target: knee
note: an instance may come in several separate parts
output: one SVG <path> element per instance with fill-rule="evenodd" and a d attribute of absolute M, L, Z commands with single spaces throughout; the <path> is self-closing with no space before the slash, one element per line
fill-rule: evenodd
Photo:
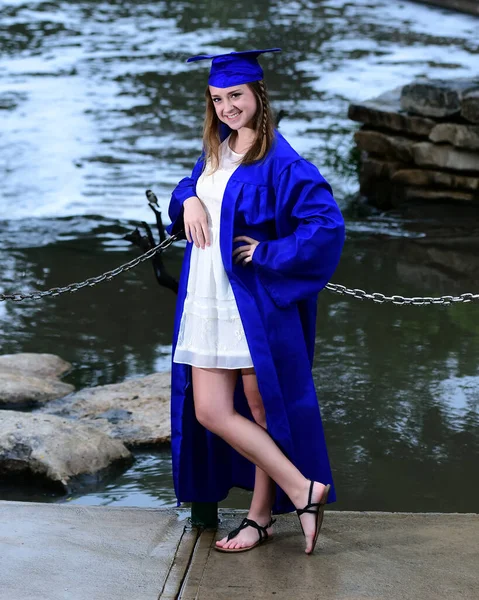
<path fill-rule="evenodd" d="M 214 425 L 214 415 L 210 408 L 206 406 L 201 405 L 199 402 L 195 402 L 195 413 L 197 421 L 207 429 L 212 430 L 212 426 Z"/>
<path fill-rule="evenodd" d="M 214 408 L 206 403 L 197 402 L 199 403 L 195 403 L 195 413 L 197 421 L 204 427 L 210 431 L 219 434 L 221 431 L 225 421 L 224 415 L 221 414 L 218 410 L 214 410 Z"/>

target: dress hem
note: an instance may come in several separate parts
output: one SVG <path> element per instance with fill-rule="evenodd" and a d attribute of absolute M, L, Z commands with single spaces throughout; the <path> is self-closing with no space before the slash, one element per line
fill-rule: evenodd
<path fill-rule="evenodd" d="M 173 359 L 173 362 L 179 364 L 187 364 L 191 366 L 194 366 L 198 368 L 216 368 L 220 369 L 231 370 L 247 368 L 254 368 L 254 364 L 251 363 L 243 365 L 231 366 L 226 366 L 220 365 L 222 366 L 207 364 L 194 364 L 186 359 L 181 360 Z"/>

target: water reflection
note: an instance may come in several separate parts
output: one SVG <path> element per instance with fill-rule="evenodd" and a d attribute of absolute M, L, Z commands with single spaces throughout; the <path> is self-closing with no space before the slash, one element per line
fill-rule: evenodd
<path fill-rule="evenodd" d="M 110 483 L 99 488 L 87 496 L 66 498 L 70 504 L 116 506 L 135 506 L 153 508 L 176 506 L 176 499 L 173 490 L 171 459 L 168 451 L 154 453 L 140 452 L 135 453 L 135 462 L 133 467 Z"/>
<path fill-rule="evenodd" d="M 0 205 L 1 291 L 44 288 L 81 280 L 112 268 L 138 254 L 121 238 L 143 219 L 152 221 L 143 190 L 153 188 L 165 210 L 172 186 L 187 173 L 200 150 L 205 65 L 185 65 L 186 55 L 245 48 L 283 46 L 284 53 L 263 59 L 274 106 L 289 113 L 280 126 L 285 135 L 300 152 L 317 164 L 333 186 L 338 201 L 347 212 L 349 235 L 343 260 L 334 280 L 355 288 L 413 296 L 478 291 L 477 213 L 446 207 L 442 213 L 413 205 L 400 213 L 363 215 L 347 208 L 350 195 L 358 190 L 351 136 L 358 125 L 346 119 L 348 102 L 377 95 L 422 75 L 430 77 L 472 76 L 479 51 L 476 19 L 406 2 L 324 0 L 319 2 L 274 0 L 230 4 L 188 0 L 151 3 L 85 1 L 78 3 L 0 0 L 2 23 L 0 34 L 1 192 Z M 400 307 L 361 302 L 323 293 L 320 302 L 315 373 L 338 491 L 337 509 L 476 511 L 478 492 L 475 464 L 479 455 L 478 396 L 478 306 Z M 150 265 L 144 264 L 109 283 L 58 298 L 18 304 L 0 303 L 0 352 L 55 352 L 74 364 L 68 380 L 78 387 L 111 383 L 169 368 L 175 296 L 156 285 Z M 154 505 L 173 502 L 167 456 L 145 452 L 123 477 L 71 502 Z M 182 247 L 167 251 L 172 273 L 179 273 Z M 235 491 L 225 504 L 246 507 L 248 494 Z"/>
<path fill-rule="evenodd" d="M 459 511 L 475 511 L 478 497 L 477 481 L 472 475 L 479 448 L 479 372 L 477 358 L 479 351 L 479 306 L 459 305 L 449 308 L 437 307 L 396 307 L 349 300 L 338 301 L 323 294 L 318 319 L 319 336 L 315 372 L 338 485 L 348 497 L 340 500 L 337 507 L 354 506 L 358 509 L 448 511 L 453 503 Z M 380 284 L 383 292 L 396 292 L 404 295 L 431 294 L 434 288 L 427 288 L 427 277 L 418 286 L 401 277 L 398 259 L 402 260 L 402 244 L 382 239 L 374 244 L 370 238 L 364 249 L 359 239 L 343 259 L 338 278 L 372 291 Z M 470 289 L 468 280 L 461 292 Z M 472 327 L 459 325 L 462 319 Z M 460 494 L 451 493 L 460 486 Z"/>
<path fill-rule="evenodd" d="M 174 495 L 171 471 L 171 457 L 168 450 L 157 450 L 155 451 L 135 451 L 134 455 L 135 459 L 133 466 L 124 473 L 117 473 L 113 470 L 108 476 L 104 477 L 101 484 L 84 484 L 81 496 L 75 493 L 62 497 L 61 501 L 71 504 L 113 506 L 136 506 L 152 508 L 176 506 L 176 499 Z M 46 491 L 39 493 L 35 490 L 13 490 L 0 482 L 0 495 L 3 500 L 30 501 L 35 502 L 59 502 L 58 496 Z M 86 493 L 90 486 L 90 492 Z"/>
<path fill-rule="evenodd" d="M 98 287 L 44 300 L 5 304 L 6 317 L 2 325 L 4 335 L 1 351 L 5 353 L 19 351 L 28 347 L 32 351 L 53 351 L 78 366 L 69 378 L 74 385 L 80 386 L 112 383 L 138 374 L 153 372 L 161 357 L 170 357 L 175 296 L 168 290 L 159 287 L 154 279 L 151 265 L 146 263 L 109 282 L 102 283 Z M 9 267 L 3 274 L 5 289 L 45 289 L 86 279 L 93 274 L 100 274 L 133 258 L 138 253 L 120 240 L 126 229 L 118 227 L 109 230 L 110 235 L 114 235 L 120 247 L 116 252 L 105 252 L 103 238 L 106 231 L 106 225 L 92 227 L 91 233 L 67 242 L 59 242 L 38 248 L 26 248 L 10 256 Z M 170 258 L 172 269 L 178 270 L 181 257 L 179 252 Z"/>

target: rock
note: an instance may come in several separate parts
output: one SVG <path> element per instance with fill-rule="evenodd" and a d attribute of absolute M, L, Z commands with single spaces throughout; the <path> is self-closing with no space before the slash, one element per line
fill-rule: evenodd
<path fill-rule="evenodd" d="M 436 125 L 432 130 L 428 138 L 433 142 L 448 142 L 457 147 L 475 150 L 479 150 L 479 126 L 455 124 L 453 123 L 442 123 Z"/>
<path fill-rule="evenodd" d="M 391 207 L 392 188 L 390 179 L 395 167 L 395 163 L 391 163 L 370 158 L 363 160 L 359 175 L 360 193 L 368 198 L 368 200 L 373 202 L 375 206 L 381 209 L 386 209 Z M 404 167 L 404 163 L 399 164 Z"/>
<path fill-rule="evenodd" d="M 469 177 L 449 172 L 423 169 L 398 169 L 391 174 L 391 182 L 404 185 L 430 187 L 445 187 L 455 189 L 460 189 L 471 192 L 479 192 L 479 178 L 473 177 Z"/>
<path fill-rule="evenodd" d="M 400 136 L 388 135 L 377 131 L 362 129 L 354 133 L 354 138 L 357 145 L 360 149 L 372 154 L 376 154 L 388 158 L 407 163 L 413 160 L 412 148 L 416 141 Z"/>
<path fill-rule="evenodd" d="M 461 112 L 462 105 L 462 101 L 465 95 L 473 91 L 479 91 L 479 79 L 471 79 L 433 80 L 425 80 L 416 81 L 403 87 L 401 94 L 401 105 L 402 109 L 422 116 L 440 118 L 458 114 Z"/>
<path fill-rule="evenodd" d="M 361 174 L 366 179 L 380 179 L 384 178 L 390 180 L 397 171 L 408 166 L 401 162 L 388 161 L 384 161 L 368 156 L 361 160 Z"/>
<path fill-rule="evenodd" d="M 398 87 L 375 98 L 359 103 L 350 103 L 348 110 L 348 117 L 352 120 L 361 122 L 374 128 L 383 129 L 388 129 L 418 136 L 428 137 L 435 124 L 433 120 L 427 118 L 415 116 L 411 116 L 401 109 L 401 105 L 400 101 L 402 88 Z"/>
<path fill-rule="evenodd" d="M 390 181 L 392 176 L 397 170 L 406 166 L 404 163 L 399 163 L 386 161 L 382 161 L 375 158 L 367 157 L 362 159 L 361 164 L 361 169 L 359 175 L 360 192 L 374 202 L 379 208 L 386 208 L 390 206 L 391 202 L 391 185 Z"/>
<path fill-rule="evenodd" d="M 74 391 L 74 386 L 58 381 L 58 377 L 71 369 L 71 364 L 52 354 L 19 353 L 0 356 L 0 408 L 22 408 L 29 407 L 62 397 Z"/>
<path fill-rule="evenodd" d="M 28 374 L 24 374 L 16 370 L 0 369 L 0 408 L 15 408 L 17 409 L 29 407 L 44 403 L 50 400 L 60 398 L 74 391 L 74 386 L 64 383 L 52 377 L 41 377 Z"/>
<path fill-rule="evenodd" d="M 354 134 L 356 144 L 361 153 L 361 166 L 359 176 L 360 192 L 382 208 L 397 206 L 400 202 L 420 196 L 425 207 L 429 200 L 436 198 L 439 204 L 444 200 L 446 205 L 450 200 L 473 202 L 479 199 L 479 126 L 461 122 L 460 112 L 479 123 L 479 78 L 448 80 L 420 80 L 362 103 L 350 103 L 348 117 L 366 124 Z M 455 115 L 451 122 L 444 122 L 449 115 Z M 432 118 L 442 119 L 439 123 Z"/>
<path fill-rule="evenodd" d="M 52 402 L 41 408 L 39 412 L 62 416 L 67 415 L 84 423 L 88 423 L 112 437 L 120 440 L 128 446 L 134 446 L 166 443 L 170 441 L 170 372 L 166 373 L 157 373 L 141 378 L 128 380 L 119 384 L 113 384 L 84 389 L 61 400 Z"/>
<path fill-rule="evenodd" d="M 23 479 L 30 478 L 43 480 L 56 487 L 68 492 L 72 478 L 82 475 L 97 474 L 114 462 L 132 460 L 132 455 L 121 441 L 112 439 L 94 427 L 52 415 L 4 410 L 1 414 L 0 425 L 0 475 L 4 478 L 21 475 Z"/>
<path fill-rule="evenodd" d="M 7 369 L 13 369 L 41 377 L 59 377 L 73 368 L 71 364 L 65 361 L 58 356 L 52 354 L 42 353 L 19 353 L 17 354 L 0 355 L 0 370 Z"/>
<path fill-rule="evenodd" d="M 399 190 L 395 189 L 395 190 L 400 196 L 401 202 L 405 201 L 420 200 L 436 201 L 457 202 L 469 202 L 473 201 L 477 198 L 474 194 L 455 190 L 445 189 L 432 190 L 418 187 L 405 187 Z M 396 201 L 399 199 L 396 195 Z"/>
<path fill-rule="evenodd" d="M 449 145 L 438 145 L 428 142 L 419 142 L 413 145 L 412 150 L 414 158 L 414 162 L 418 165 L 449 169 L 463 171 L 473 171 L 479 173 L 479 154 L 457 149 Z"/>
<path fill-rule="evenodd" d="M 463 118 L 473 123 L 479 123 L 479 90 L 475 90 L 477 91 L 470 92 L 465 95 L 462 104 L 461 114 Z"/>
<path fill-rule="evenodd" d="M 470 14 L 474 15 L 479 16 L 479 3 L 475 0 L 417 0 L 426 4 L 431 4 L 447 9 L 451 11 L 459 11 Z"/>
<path fill-rule="evenodd" d="M 448 227 L 447 238 L 437 238 L 432 231 L 422 238 L 416 238 L 413 243 L 399 243 L 401 247 L 395 251 L 398 257 L 397 268 L 397 273 L 405 277 L 404 281 L 417 284 L 418 289 L 430 288 L 435 290 L 434 296 L 447 295 L 458 295 L 470 290 L 478 289 L 479 283 L 479 270 L 477 241 L 475 248 L 465 249 L 461 248 L 461 242 L 466 240 L 456 237 Z M 422 215 L 425 209 L 438 206 L 434 203 L 416 203 L 404 205 L 409 207 L 420 206 Z M 452 212 L 449 205 L 448 212 Z"/>

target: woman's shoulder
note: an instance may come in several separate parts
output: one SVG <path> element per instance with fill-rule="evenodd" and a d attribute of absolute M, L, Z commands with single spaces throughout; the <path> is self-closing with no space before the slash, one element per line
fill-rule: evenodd
<path fill-rule="evenodd" d="M 275 135 L 273 147 L 273 151 L 276 157 L 287 157 L 294 160 L 297 160 L 302 158 L 299 154 L 279 131 L 275 129 Z"/>
<path fill-rule="evenodd" d="M 298 178 L 310 178 L 312 169 L 317 171 L 316 167 L 297 152 L 280 132 L 275 129 L 275 135 L 272 146 L 264 159 L 252 165 L 248 165 L 243 169 L 238 169 L 234 174 L 234 179 L 247 181 L 248 183 L 260 186 L 271 186 L 275 187 L 282 175 L 291 171 L 290 176 Z"/>
<path fill-rule="evenodd" d="M 275 177 L 279 176 L 283 171 L 295 163 L 299 163 L 305 165 L 310 165 L 309 161 L 299 154 L 279 131 L 275 130 L 275 138 L 271 153 L 271 161 Z"/>

